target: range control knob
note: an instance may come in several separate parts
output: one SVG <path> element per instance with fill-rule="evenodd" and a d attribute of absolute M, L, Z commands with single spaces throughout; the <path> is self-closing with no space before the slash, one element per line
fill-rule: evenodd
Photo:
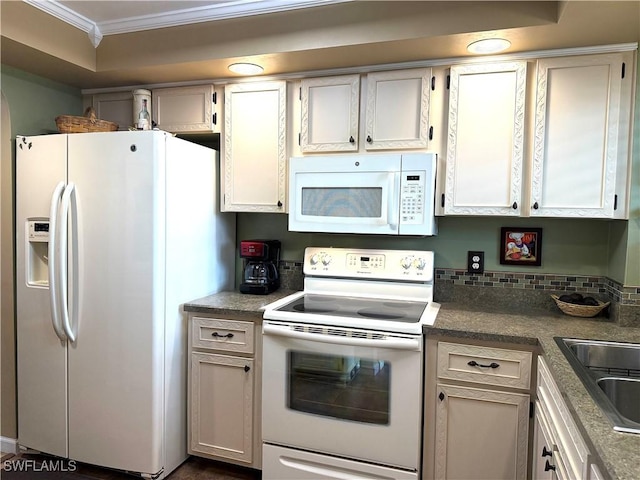
<path fill-rule="evenodd" d="M 426 264 L 425 260 L 422 258 L 416 258 L 414 262 L 415 267 L 420 270 L 422 270 L 425 268 Z"/>
<path fill-rule="evenodd" d="M 330 255 L 326 254 L 324 256 L 323 254 L 322 261 L 323 265 L 329 265 L 330 262 L 331 264 L 332 258 Z"/>
<path fill-rule="evenodd" d="M 410 268 L 412 266 L 413 262 L 413 258 L 411 257 L 404 257 L 401 261 L 401 267 L 405 269 L 406 270 Z"/>
<path fill-rule="evenodd" d="M 310 257 L 309 262 L 311 265 L 315 265 L 317 264 L 319 260 L 319 256 L 316 254 L 314 254 Z"/>

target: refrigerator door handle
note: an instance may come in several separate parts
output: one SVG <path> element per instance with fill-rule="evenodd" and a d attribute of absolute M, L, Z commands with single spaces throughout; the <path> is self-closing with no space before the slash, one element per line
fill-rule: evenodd
<path fill-rule="evenodd" d="M 53 328 L 56 334 L 60 340 L 65 341 L 66 336 L 60 322 L 59 287 L 57 277 L 57 266 L 58 262 L 56 250 L 58 246 L 57 239 L 58 209 L 61 197 L 65 184 L 61 181 L 55 188 L 51 198 L 49 222 L 48 264 L 48 270 L 49 290 L 51 309 L 51 316 Z"/>
<path fill-rule="evenodd" d="M 58 279 L 60 287 L 59 292 L 60 304 L 60 308 L 62 316 L 62 324 L 65 332 L 68 338 L 71 342 L 75 342 L 76 336 L 71 327 L 70 319 L 67 296 L 67 283 L 68 278 L 67 271 L 68 231 L 68 219 L 71 196 L 74 191 L 75 185 L 70 182 L 67 186 L 62 196 L 60 218 L 59 258 L 58 273 Z"/>

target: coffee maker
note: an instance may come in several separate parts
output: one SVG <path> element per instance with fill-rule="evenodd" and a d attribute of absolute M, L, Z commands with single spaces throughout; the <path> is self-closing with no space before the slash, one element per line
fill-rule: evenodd
<path fill-rule="evenodd" d="M 240 257 L 244 259 L 243 266 L 243 277 L 239 287 L 240 293 L 257 294 L 265 295 L 278 289 L 280 285 L 280 280 L 278 270 L 278 265 L 280 254 L 281 242 L 277 240 L 244 240 L 240 242 Z"/>

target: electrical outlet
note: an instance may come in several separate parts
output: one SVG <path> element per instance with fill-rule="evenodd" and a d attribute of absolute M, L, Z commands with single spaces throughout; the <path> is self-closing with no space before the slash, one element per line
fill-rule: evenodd
<path fill-rule="evenodd" d="M 480 274 L 484 272 L 484 251 L 468 251 L 467 264 L 467 272 L 470 273 Z"/>

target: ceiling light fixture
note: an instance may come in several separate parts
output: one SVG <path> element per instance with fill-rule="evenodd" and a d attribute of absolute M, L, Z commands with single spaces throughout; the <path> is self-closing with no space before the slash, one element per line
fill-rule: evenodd
<path fill-rule="evenodd" d="M 231 72 L 243 75 L 254 75 L 262 73 L 265 69 L 259 65 L 250 63 L 235 63 L 228 66 L 228 68 Z"/>
<path fill-rule="evenodd" d="M 470 53 L 479 54 L 490 54 L 497 53 L 503 51 L 507 49 L 511 46 L 511 42 L 505 39 L 497 38 L 491 38 L 475 41 L 468 45 L 467 49 Z"/>

